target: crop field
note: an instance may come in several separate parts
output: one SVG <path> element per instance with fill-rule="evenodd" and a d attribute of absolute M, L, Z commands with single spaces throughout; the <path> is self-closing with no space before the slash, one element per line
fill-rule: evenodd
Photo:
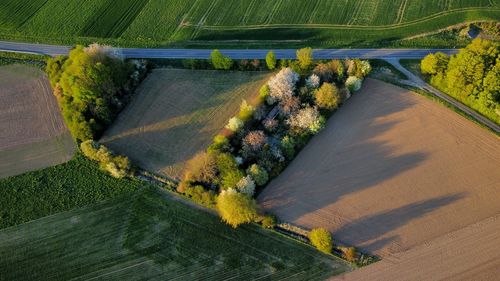
<path fill-rule="evenodd" d="M 260 87 L 269 76 L 269 72 L 225 72 L 205 70 L 155 69 L 140 86 L 137 90 L 134 98 L 104 135 L 100 141 L 113 150 L 129 156 L 133 161 L 142 167 L 175 178 L 181 177 L 185 161 L 206 148 L 211 142 L 214 136 L 222 130 L 231 116 L 237 113 L 243 99 L 250 100 L 257 95 Z"/>
<path fill-rule="evenodd" d="M 54 0 L 7 0 L 0 2 L 0 39 L 39 40 L 50 42 L 88 42 L 98 40 L 125 45 L 160 46 L 168 46 L 174 44 L 192 44 L 198 41 L 204 42 L 209 41 L 222 42 L 230 40 L 261 41 L 273 44 L 284 39 L 286 44 L 297 44 L 304 43 L 337 46 L 349 46 L 380 45 L 392 41 L 436 30 L 465 21 L 476 20 L 497 20 L 500 16 L 500 0 L 440 0 L 436 1 L 380 0 L 239 0 L 230 1 L 214 0 L 126 0 L 117 2 L 112 0 L 92 0 L 76 1 Z"/>
<path fill-rule="evenodd" d="M 44 218 L 0 231 L 0 280 L 194 280 L 323 280 L 330 276 L 351 270 L 350 266 L 338 259 L 321 253 L 311 247 L 253 225 L 248 225 L 235 230 L 220 221 L 218 217 L 200 210 L 193 209 L 171 198 L 169 194 L 151 187 L 110 201 Z"/>
<path fill-rule="evenodd" d="M 63 122 L 60 112 L 46 75 L 37 68 L 20 65 L 0 66 L 0 178 L 6 177 L 63 163 L 70 160 L 76 148 L 72 138 Z"/>
<path fill-rule="evenodd" d="M 259 201 L 263 207 L 286 221 L 309 228 L 321 226 L 330 230 L 336 239 L 386 258 L 424 244 L 436 238 L 499 214 L 500 176 L 498 169 L 500 162 L 500 149 L 498 137 L 458 114 L 422 96 L 380 81 L 367 79 L 361 91 L 345 103 L 328 122 L 325 130 L 313 138 L 279 177 L 272 181 L 259 196 Z"/>

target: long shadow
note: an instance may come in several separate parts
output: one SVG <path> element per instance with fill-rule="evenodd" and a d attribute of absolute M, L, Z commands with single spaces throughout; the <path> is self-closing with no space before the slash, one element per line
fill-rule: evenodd
<path fill-rule="evenodd" d="M 394 209 L 363 217 L 344 225 L 335 232 L 336 236 L 351 244 L 359 246 L 366 251 L 373 252 L 378 250 L 384 247 L 393 241 L 399 239 L 398 235 L 394 235 L 387 237 L 382 237 L 386 234 L 406 224 L 416 218 L 421 217 L 433 211 L 450 204 L 465 197 L 465 193 L 457 193 L 452 195 L 442 196 L 410 204 Z"/>
<path fill-rule="evenodd" d="M 293 208 L 293 212 L 287 212 L 286 219 L 293 221 L 309 213 L 333 203 L 346 194 L 353 193 L 372 187 L 403 172 L 413 168 L 426 159 L 427 153 L 418 151 L 395 155 L 395 147 L 386 141 L 378 140 L 378 137 L 398 124 L 400 120 L 381 121 L 377 119 L 412 108 L 414 104 L 407 99 L 396 96 L 379 97 L 375 100 L 370 100 L 369 91 L 353 96 L 328 122 L 325 131 L 314 137 L 292 162 L 286 170 L 266 188 L 259 199 L 264 202 L 269 201 L 273 210 L 282 208 L 289 209 Z M 359 112 L 372 107 L 377 107 L 368 114 L 361 114 L 353 116 L 352 112 Z M 353 125 L 348 128 L 345 123 Z M 300 208 L 295 207 L 300 204 Z M 307 186 L 312 188 L 303 188 Z"/>

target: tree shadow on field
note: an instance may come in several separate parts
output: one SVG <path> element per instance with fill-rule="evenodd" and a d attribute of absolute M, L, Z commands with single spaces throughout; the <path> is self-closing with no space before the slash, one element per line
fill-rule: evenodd
<path fill-rule="evenodd" d="M 465 197 L 465 193 L 458 193 L 450 195 L 442 196 L 410 204 L 394 209 L 377 213 L 373 215 L 365 216 L 342 226 L 342 227 L 335 231 L 335 235 L 341 238 L 350 244 L 360 246 L 364 251 L 374 252 L 383 248 L 390 243 L 399 239 L 398 235 L 392 235 L 388 237 L 382 237 L 387 233 L 400 227 L 417 218 L 422 217 L 427 214 L 442 207 L 450 204 Z"/>
<path fill-rule="evenodd" d="M 342 210 L 329 208 L 342 197 L 372 188 L 384 187 L 384 193 L 389 189 L 399 189 L 400 187 L 382 183 L 416 167 L 426 160 L 428 153 L 423 148 L 416 151 L 399 150 L 393 141 L 400 141 L 412 136 L 413 132 L 401 126 L 400 122 L 410 120 L 416 100 L 410 98 L 411 93 L 391 85 L 380 85 L 380 81 L 367 79 L 362 91 L 356 94 L 330 118 L 324 131 L 313 138 L 278 178 L 274 179 L 258 198 L 262 205 L 283 220 L 309 227 L 324 226 L 334 231 L 334 235 L 338 235 L 335 228 L 350 223 L 348 218 L 343 217 Z M 418 204 L 409 209 L 418 214 L 421 209 L 432 209 L 425 205 Z M 376 191 L 360 195 L 370 203 L 376 205 L 366 194 L 376 194 Z M 410 214 L 400 220 L 402 225 L 409 220 Z M 440 205 L 443 201 L 431 201 L 429 205 Z M 405 210 L 394 213 L 392 217 L 397 218 Z M 385 243 L 380 242 L 372 248 L 381 248 Z M 342 233 L 346 233 L 351 229 L 343 229 Z M 310 216 L 316 212 L 316 216 Z"/>

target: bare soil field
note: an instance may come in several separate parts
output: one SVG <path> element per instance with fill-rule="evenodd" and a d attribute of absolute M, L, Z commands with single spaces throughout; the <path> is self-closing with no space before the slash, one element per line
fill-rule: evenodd
<path fill-rule="evenodd" d="M 328 122 L 326 129 L 311 140 L 286 170 L 265 189 L 259 198 L 261 204 L 281 219 L 308 228 L 321 226 L 330 230 L 336 239 L 385 258 L 412 248 L 500 213 L 500 172 L 500 142 L 496 136 L 450 110 L 414 93 L 380 81 L 367 79 L 361 91 L 352 97 Z M 474 250 L 462 247 L 457 253 L 474 253 Z M 477 245 L 470 242 L 472 249 L 482 243 L 478 240 Z"/>
<path fill-rule="evenodd" d="M 100 141 L 114 150 L 127 155 L 136 163 L 146 169 L 174 178 L 179 178 L 184 167 L 184 163 L 198 152 L 205 149 L 211 142 L 213 137 L 224 127 L 231 116 L 238 112 L 239 106 L 243 99 L 251 99 L 256 96 L 260 87 L 269 76 L 269 72 L 225 72 L 205 70 L 155 69 L 138 89 L 135 97 L 104 135 Z"/>
<path fill-rule="evenodd" d="M 21 65 L 0 66 L 0 178 L 6 177 L 63 163 L 70 160 L 75 150 L 75 145 L 64 123 L 46 75 L 40 69 Z"/>

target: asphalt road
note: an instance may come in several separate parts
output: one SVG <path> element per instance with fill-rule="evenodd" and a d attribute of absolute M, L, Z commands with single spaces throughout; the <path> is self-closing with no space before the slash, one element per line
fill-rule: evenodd
<path fill-rule="evenodd" d="M 449 54 L 454 54 L 458 50 L 450 49 L 318 49 L 313 52 L 314 58 L 319 59 L 338 59 L 351 57 L 369 59 L 386 59 L 390 58 L 403 59 L 416 59 L 423 58 L 425 55 L 439 51 Z M 212 50 L 204 49 L 163 49 L 141 48 L 120 48 L 125 58 L 172 58 L 183 59 L 187 58 L 200 59 L 205 59 L 209 57 Z M 0 51 L 22 52 L 29 53 L 44 54 L 52 56 L 68 54 L 71 47 L 64 46 L 0 41 Z M 234 59 L 263 59 L 269 50 L 265 49 L 221 49 L 222 53 Z M 273 51 L 278 59 L 296 59 L 296 49 L 279 49 Z"/>

